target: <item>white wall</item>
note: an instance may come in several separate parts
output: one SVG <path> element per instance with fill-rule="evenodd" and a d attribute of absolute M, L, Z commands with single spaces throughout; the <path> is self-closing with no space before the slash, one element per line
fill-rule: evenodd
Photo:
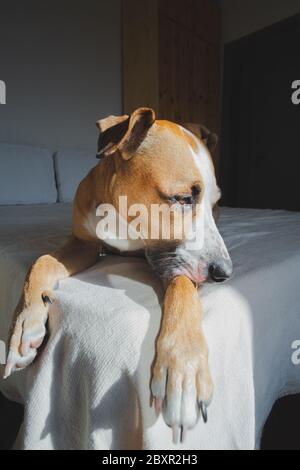
<path fill-rule="evenodd" d="M 55 148 L 95 148 L 97 136 L 95 121 L 101 117 L 113 113 L 118 114 L 122 112 L 121 83 L 121 12 L 120 0 L 43 0 L 11 0 L 0 4 L 1 27 L 0 32 L 0 79 L 6 81 L 7 91 L 7 105 L 0 105 L 0 141 L 32 144 Z"/>
<path fill-rule="evenodd" d="M 295 14 L 300 13 L 300 0 L 219 0 L 223 8 L 223 42 L 226 43 L 237 39 L 277 22 L 294 15 Z"/>

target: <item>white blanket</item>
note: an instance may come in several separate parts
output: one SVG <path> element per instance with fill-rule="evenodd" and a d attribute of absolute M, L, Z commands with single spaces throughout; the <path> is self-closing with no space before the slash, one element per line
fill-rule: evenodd
<path fill-rule="evenodd" d="M 51 309 L 49 323 L 49 338 L 35 363 L 25 371 L 16 373 L 6 381 L 0 381 L 0 388 L 7 397 L 25 403 L 25 417 L 15 448 L 31 449 L 253 449 L 259 445 L 262 428 L 274 402 L 282 395 L 300 391 L 300 367 L 292 363 L 292 343 L 300 338 L 300 214 L 274 211 L 223 209 L 220 226 L 235 265 L 234 279 L 224 285 L 207 284 L 201 292 L 206 312 L 204 327 L 210 350 L 210 364 L 215 386 L 214 400 L 208 411 L 208 423 L 199 422 L 195 429 L 189 432 L 184 445 L 173 446 L 170 430 L 149 406 L 150 367 L 154 354 L 154 341 L 159 328 L 160 318 L 161 285 L 144 260 L 110 256 L 82 274 L 61 282 L 56 293 L 56 302 Z M 70 224 L 70 207 L 66 205 L 0 208 L 0 339 L 6 340 L 14 305 L 18 297 L 26 270 L 33 258 L 56 247 L 68 232 Z"/>

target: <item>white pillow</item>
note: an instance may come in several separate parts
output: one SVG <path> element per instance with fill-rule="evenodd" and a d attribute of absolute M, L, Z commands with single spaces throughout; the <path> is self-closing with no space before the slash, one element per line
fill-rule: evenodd
<path fill-rule="evenodd" d="M 57 191 L 56 187 L 53 157 L 53 153 L 49 150 L 23 145 L 0 143 L 0 204 L 4 205 L 27 204 L 56 203 L 57 199 Z"/>
<path fill-rule="evenodd" d="M 72 202 L 79 184 L 89 172 L 92 168 L 96 166 L 99 161 L 96 158 L 96 152 L 72 150 L 59 150 L 55 156 L 55 164 L 58 193 L 58 198 L 60 202 Z"/>

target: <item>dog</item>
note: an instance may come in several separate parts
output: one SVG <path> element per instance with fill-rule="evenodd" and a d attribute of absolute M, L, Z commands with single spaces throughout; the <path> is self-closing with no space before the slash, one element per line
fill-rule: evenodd
<path fill-rule="evenodd" d="M 213 384 L 208 363 L 208 349 L 201 323 L 203 313 L 197 288 L 207 280 L 222 282 L 230 278 L 233 270 L 232 261 L 216 225 L 217 204 L 220 196 L 211 155 L 217 143 L 217 136 L 201 125 L 187 124 L 182 126 L 168 121 L 157 120 L 154 111 L 148 108 L 139 108 L 129 116 L 111 116 L 96 123 L 100 132 L 97 157 L 101 160 L 79 185 L 73 205 L 72 233 L 66 244 L 54 253 L 41 256 L 31 267 L 27 274 L 22 294 L 16 309 L 5 373 L 6 378 L 14 371 L 22 369 L 33 361 L 44 339 L 49 308 L 54 299 L 53 290 L 59 281 L 86 269 L 98 262 L 100 253 L 107 250 L 127 255 L 143 254 L 164 284 L 165 291 L 161 324 L 156 344 L 156 354 L 153 362 L 150 387 L 156 414 L 162 413 L 166 424 L 172 428 L 174 442 L 185 438 L 186 431 L 194 427 L 201 415 L 207 422 L 207 408 L 211 402 L 213 394 Z M 122 240 L 112 235 L 103 240 L 97 236 L 97 222 L 96 209 L 102 204 L 110 204 L 118 213 L 120 197 L 126 195 L 129 205 L 142 204 L 150 211 L 152 204 L 164 204 L 173 209 L 184 218 L 189 215 L 194 227 L 203 226 L 203 242 L 189 251 L 186 233 L 177 233 L 176 216 L 170 219 L 173 236 L 167 240 L 163 238 L 158 227 L 159 236 L 155 239 L 148 235 L 141 239 Z M 125 222 L 130 223 L 130 215 Z"/>

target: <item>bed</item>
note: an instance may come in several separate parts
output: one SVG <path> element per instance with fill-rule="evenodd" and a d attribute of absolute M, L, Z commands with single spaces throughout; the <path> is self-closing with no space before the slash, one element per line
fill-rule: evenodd
<path fill-rule="evenodd" d="M 208 424 L 201 421 L 189 432 L 185 443 L 174 446 L 170 430 L 149 405 L 150 368 L 154 354 L 154 341 L 160 325 L 161 284 L 143 259 L 107 256 L 85 272 L 61 282 L 56 291 L 56 300 L 50 311 L 47 341 L 33 365 L 24 371 L 13 374 L 7 381 L 0 380 L 0 389 L 8 398 L 25 404 L 24 420 L 15 445 L 16 449 L 248 449 L 259 448 L 262 429 L 274 403 L 280 396 L 300 392 L 300 366 L 292 361 L 294 341 L 300 340 L 300 214 L 278 211 L 221 208 L 220 229 L 230 251 L 235 266 L 234 277 L 224 285 L 207 284 L 201 290 L 205 311 L 204 327 L 210 350 L 210 364 L 215 386 L 214 400 L 209 409 Z M 57 247 L 70 231 L 71 205 L 67 203 L 0 207 L 0 339 L 7 341 L 11 317 L 27 268 L 36 257 Z"/>

